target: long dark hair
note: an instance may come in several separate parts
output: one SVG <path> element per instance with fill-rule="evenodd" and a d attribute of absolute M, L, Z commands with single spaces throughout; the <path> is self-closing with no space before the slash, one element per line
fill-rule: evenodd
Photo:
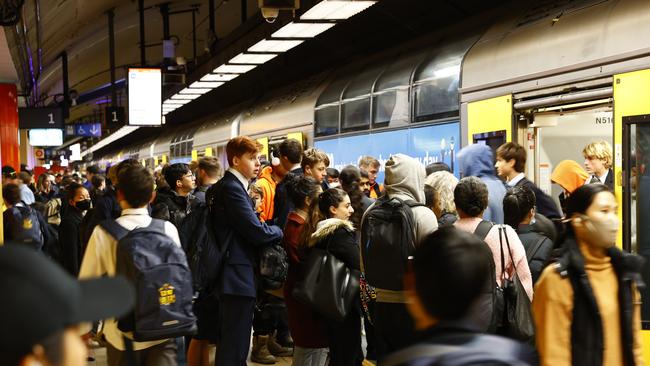
<path fill-rule="evenodd" d="M 303 247 L 309 247 L 310 237 L 316 231 L 317 223 L 330 217 L 329 208 L 333 206 L 336 207 L 343 201 L 346 194 L 344 191 L 338 188 L 331 188 L 318 195 L 318 199 L 313 199 L 309 208 L 308 215 L 308 219 L 299 238 L 299 245 Z"/>
<path fill-rule="evenodd" d="M 341 184 L 341 188 L 347 193 L 350 199 L 354 212 L 349 219 L 353 224 L 355 228 L 359 228 L 364 213 L 362 200 L 364 195 L 359 185 L 360 179 L 360 171 L 356 166 L 349 165 L 342 169 L 339 175 L 339 180 Z"/>
<path fill-rule="evenodd" d="M 602 184 L 585 184 L 573 192 L 567 199 L 565 208 L 567 219 L 572 219 L 573 216 L 577 214 L 586 214 L 586 212 L 593 202 L 595 196 L 602 192 L 611 192 L 611 190 L 606 186 Z M 559 242 L 563 242 L 568 239 L 575 239 L 575 233 L 571 221 L 565 222 L 564 234 Z"/>

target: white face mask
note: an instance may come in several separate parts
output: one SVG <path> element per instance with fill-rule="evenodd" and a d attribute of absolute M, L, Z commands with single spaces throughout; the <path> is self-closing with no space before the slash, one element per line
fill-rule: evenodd
<path fill-rule="evenodd" d="M 608 248 L 615 245 L 619 226 L 619 221 L 617 217 L 609 215 L 606 219 L 595 219 L 585 215 L 580 215 L 580 219 L 582 220 L 583 224 L 585 240 L 590 244 L 600 248 Z"/>

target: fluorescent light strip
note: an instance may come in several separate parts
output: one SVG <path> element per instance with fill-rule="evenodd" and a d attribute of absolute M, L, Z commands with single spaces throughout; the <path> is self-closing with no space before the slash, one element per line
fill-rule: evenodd
<path fill-rule="evenodd" d="M 92 153 L 125 136 L 135 131 L 140 128 L 137 126 L 124 126 L 112 134 L 101 140 L 97 143 L 81 153 L 82 157 L 88 154 Z"/>
<path fill-rule="evenodd" d="M 207 74 L 200 79 L 200 81 L 204 82 L 208 82 L 217 81 L 223 82 L 230 81 L 240 75 L 236 74 L 214 74 L 210 73 L 212 74 Z"/>
<path fill-rule="evenodd" d="M 285 52 L 297 46 L 303 42 L 302 40 L 262 40 L 248 49 L 249 52 L 274 52 L 278 53 Z"/>
<path fill-rule="evenodd" d="M 163 106 L 168 105 L 183 105 L 188 103 L 192 100 L 180 100 L 176 99 L 172 100 L 173 99 L 167 99 L 163 104 Z"/>
<path fill-rule="evenodd" d="M 179 94 L 197 94 L 201 95 L 211 91 L 213 89 L 209 88 L 185 88 L 180 91 L 179 90 Z"/>
<path fill-rule="evenodd" d="M 242 74 L 247 72 L 255 68 L 257 66 L 255 65 L 222 65 L 217 68 L 213 70 L 213 73 L 229 73 Z"/>
<path fill-rule="evenodd" d="M 365 10 L 376 3 L 376 1 L 351 1 L 329 0 L 324 0 L 314 6 L 299 18 L 305 20 L 345 20 Z"/>
<path fill-rule="evenodd" d="M 311 38 L 315 37 L 321 33 L 326 31 L 335 25 L 335 23 L 297 23 L 291 22 L 272 34 L 272 37 L 277 38 Z"/>
<path fill-rule="evenodd" d="M 200 95 L 190 94 L 176 94 L 171 97 L 172 100 L 192 100 L 197 98 L 201 96 Z"/>
<path fill-rule="evenodd" d="M 256 65 L 222 65 L 211 71 L 217 73 L 243 74 L 244 74 L 252 70 L 258 66 Z"/>
<path fill-rule="evenodd" d="M 211 82 L 201 81 L 197 81 L 190 84 L 190 88 L 216 88 L 224 84 L 224 82 Z"/>
<path fill-rule="evenodd" d="M 242 53 L 228 61 L 229 64 L 263 64 L 276 57 L 276 54 L 254 54 Z"/>

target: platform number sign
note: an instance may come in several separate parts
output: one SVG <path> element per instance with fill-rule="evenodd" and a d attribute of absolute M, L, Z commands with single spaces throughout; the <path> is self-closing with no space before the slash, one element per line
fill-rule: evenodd
<path fill-rule="evenodd" d="M 125 111 L 124 107 L 107 107 L 105 111 L 105 126 L 110 129 L 115 129 L 113 128 L 119 127 L 125 124 Z"/>
<path fill-rule="evenodd" d="M 61 108 L 41 107 L 36 108 L 31 107 L 29 108 L 19 108 L 19 129 L 62 129 L 64 126 L 64 120 Z"/>

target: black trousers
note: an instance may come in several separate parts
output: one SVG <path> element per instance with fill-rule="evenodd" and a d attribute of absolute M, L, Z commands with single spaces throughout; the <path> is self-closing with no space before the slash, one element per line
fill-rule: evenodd
<path fill-rule="evenodd" d="M 289 333 L 287 309 L 283 299 L 267 293 L 261 290 L 258 294 L 255 310 L 253 324 L 254 335 L 270 335 L 277 330 L 277 335 L 278 339 L 285 339 Z"/>
<path fill-rule="evenodd" d="M 386 303 L 375 302 L 374 307 L 374 322 L 376 339 L 377 361 L 380 361 L 385 357 L 394 352 L 410 345 L 415 341 L 414 330 L 414 323 L 405 305 L 406 304 Z"/>
<path fill-rule="evenodd" d="M 255 298 L 229 295 L 220 296 L 219 308 L 220 312 L 219 321 L 220 332 L 219 339 L 219 349 L 217 353 L 216 365 L 241 366 L 246 366 L 246 361 L 249 351 L 253 318 L 253 314 L 255 305 Z"/>
<path fill-rule="evenodd" d="M 329 364 L 339 366 L 360 366 L 363 360 L 363 356 L 361 348 L 361 316 L 356 311 L 352 311 L 341 324 L 331 321 L 328 322 L 328 332 L 330 355 L 329 353 L 330 360 Z"/>

